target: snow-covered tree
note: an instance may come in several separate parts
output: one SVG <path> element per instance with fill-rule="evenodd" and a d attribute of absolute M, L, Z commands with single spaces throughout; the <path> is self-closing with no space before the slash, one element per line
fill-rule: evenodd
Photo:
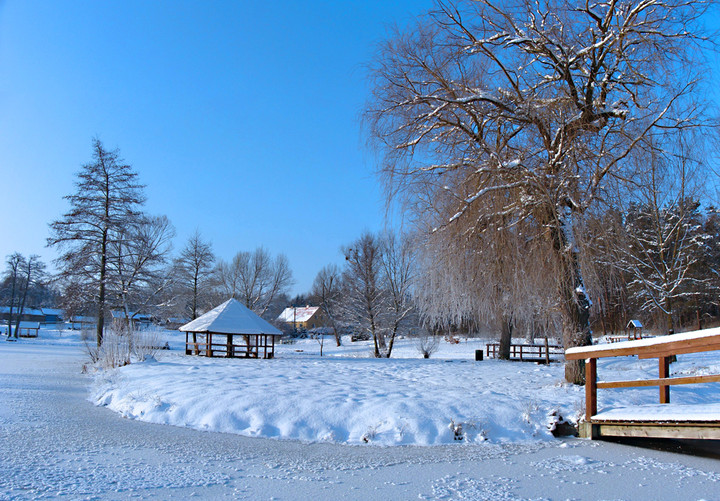
<path fill-rule="evenodd" d="M 58 246 L 63 252 L 56 262 L 61 277 L 72 283 L 77 291 L 92 294 L 90 298 L 97 306 L 97 345 L 101 345 L 102 341 L 108 290 L 108 262 L 110 249 L 120 235 L 141 216 L 141 207 L 145 200 L 143 186 L 138 183 L 137 174 L 121 160 L 117 150 L 107 150 L 98 138 L 92 141 L 93 159 L 90 163 L 85 164 L 77 175 L 76 192 L 65 197 L 72 208 L 59 219 L 50 224 L 51 235 L 48 239 L 48 246 Z"/>
<path fill-rule="evenodd" d="M 370 133 L 383 156 L 381 170 L 391 199 L 399 199 L 421 220 L 435 214 L 436 195 L 447 191 L 455 197 L 455 209 L 437 230 L 457 224 L 463 214 L 471 214 L 463 231 L 474 233 L 485 231 L 486 225 L 475 225 L 474 220 L 491 219 L 533 220 L 537 233 L 552 251 L 559 270 L 552 286 L 565 322 L 564 341 L 566 348 L 590 343 L 590 303 L 581 271 L 576 231 L 583 215 L 602 196 L 607 178 L 624 174 L 626 157 L 656 131 L 703 125 L 705 108 L 698 103 L 703 64 L 698 48 L 703 44 L 701 18 L 711 2 L 700 0 L 624 0 L 601 3 L 558 1 L 511 0 L 500 4 L 491 0 L 461 1 L 443 3 L 405 32 L 398 32 L 382 46 L 374 68 L 374 90 L 367 114 Z M 582 362 L 566 363 L 566 380 L 583 383 Z M 504 200 L 502 206 L 487 214 L 482 200 L 498 193 Z"/>

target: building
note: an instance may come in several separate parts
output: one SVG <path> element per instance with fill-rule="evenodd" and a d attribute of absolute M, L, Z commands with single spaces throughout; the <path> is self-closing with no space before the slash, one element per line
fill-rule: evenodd
<path fill-rule="evenodd" d="M 273 359 L 275 345 L 283 335 L 281 331 L 260 317 L 237 300 L 232 298 L 217 307 L 178 329 L 185 334 L 185 354 L 210 357 L 245 358 L 256 358 Z"/>
<path fill-rule="evenodd" d="M 20 321 L 37 322 L 45 322 L 45 316 L 42 311 L 39 309 L 24 307 Z M 4 306 L 0 308 L 0 321 L 7 323 L 10 318 L 10 306 Z M 12 308 L 13 317 L 13 321 L 17 321 L 18 306 Z"/>
<path fill-rule="evenodd" d="M 304 307 L 288 307 L 281 313 L 277 320 L 286 324 L 295 330 L 310 330 L 316 328 L 330 326 L 330 322 L 320 307 L 306 306 Z"/>
<path fill-rule="evenodd" d="M 130 311 L 128 314 L 130 320 L 135 328 L 142 327 L 146 327 L 152 325 L 152 317 L 146 314 L 142 314 Z M 127 317 L 126 316 L 124 311 L 120 310 L 111 310 L 111 316 L 114 321 L 125 321 Z"/>

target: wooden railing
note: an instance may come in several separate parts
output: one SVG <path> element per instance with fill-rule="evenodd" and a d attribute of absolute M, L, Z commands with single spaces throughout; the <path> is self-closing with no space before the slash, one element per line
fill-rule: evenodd
<path fill-rule="evenodd" d="M 544 344 L 510 344 L 510 358 L 522 361 L 526 360 L 541 361 L 543 360 L 548 361 L 555 356 L 562 356 L 564 352 L 563 348 L 559 345 L 549 344 L 547 342 Z M 489 358 L 498 358 L 500 350 L 500 343 L 488 343 L 486 346 L 486 356 Z"/>
<path fill-rule="evenodd" d="M 670 358 L 676 355 L 720 350 L 720 328 L 711 330 L 671 335 L 656 338 L 622 342 L 613 344 L 588 346 L 568 349 L 565 353 L 566 360 L 578 360 L 585 359 L 586 421 L 590 421 L 597 412 L 597 389 L 659 386 L 659 403 L 670 403 L 670 386 L 682 384 L 694 384 L 714 382 L 720 382 L 720 375 L 713 375 L 670 377 Z M 639 380 L 611 381 L 597 381 L 597 358 L 629 356 L 637 355 L 639 359 L 658 358 L 658 378 Z"/>

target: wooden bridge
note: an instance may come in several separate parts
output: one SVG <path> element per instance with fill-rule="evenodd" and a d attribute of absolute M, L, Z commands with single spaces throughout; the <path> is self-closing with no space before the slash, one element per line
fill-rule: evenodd
<path fill-rule="evenodd" d="M 657 338 L 567 349 L 565 356 L 567 360 L 586 359 L 586 405 L 585 420 L 581 425 L 581 436 L 588 438 L 613 437 L 640 437 L 686 439 L 720 439 L 720 403 L 695 405 L 670 404 L 670 386 L 682 384 L 699 384 L 720 382 L 720 375 L 715 374 L 675 377 L 670 377 L 670 358 L 677 355 L 720 350 L 720 329 L 709 330 L 664 336 Z M 639 359 L 658 358 L 658 378 L 639 380 L 613 381 L 597 381 L 597 358 L 627 356 L 637 355 Z M 659 404 L 604 410 L 597 412 L 597 389 L 604 389 L 654 386 L 659 387 Z"/>

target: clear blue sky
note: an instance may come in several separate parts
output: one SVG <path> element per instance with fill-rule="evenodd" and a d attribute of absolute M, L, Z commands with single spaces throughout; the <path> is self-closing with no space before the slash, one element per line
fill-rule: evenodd
<path fill-rule="evenodd" d="M 341 262 L 339 247 L 357 238 L 364 229 L 377 230 L 384 225 L 384 211 L 379 186 L 373 174 L 373 155 L 365 147 L 359 116 L 368 94 L 365 67 L 390 24 L 405 24 L 430 7 L 431 1 L 216 1 L 79 1 L 55 2 L 19 0 L 0 3 L 0 201 L 0 259 L 13 252 L 41 255 L 47 263 L 57 255 L 45 246 L 49 223 L 69 208 L 62 197 L 74 191 L 75 174 L 91 157 L 91 137 L 98 136 L 108 148 L 118 148 L 146 185 L 148 213 L 167 215 L 177 229 L 176 252 L 197 227 L 221 258 L 229 259 L 238 251 L 261 247 L 288 256 L 297 282 L 293 292 L 307 292 L 317 271 L 328 262 Z"/>

